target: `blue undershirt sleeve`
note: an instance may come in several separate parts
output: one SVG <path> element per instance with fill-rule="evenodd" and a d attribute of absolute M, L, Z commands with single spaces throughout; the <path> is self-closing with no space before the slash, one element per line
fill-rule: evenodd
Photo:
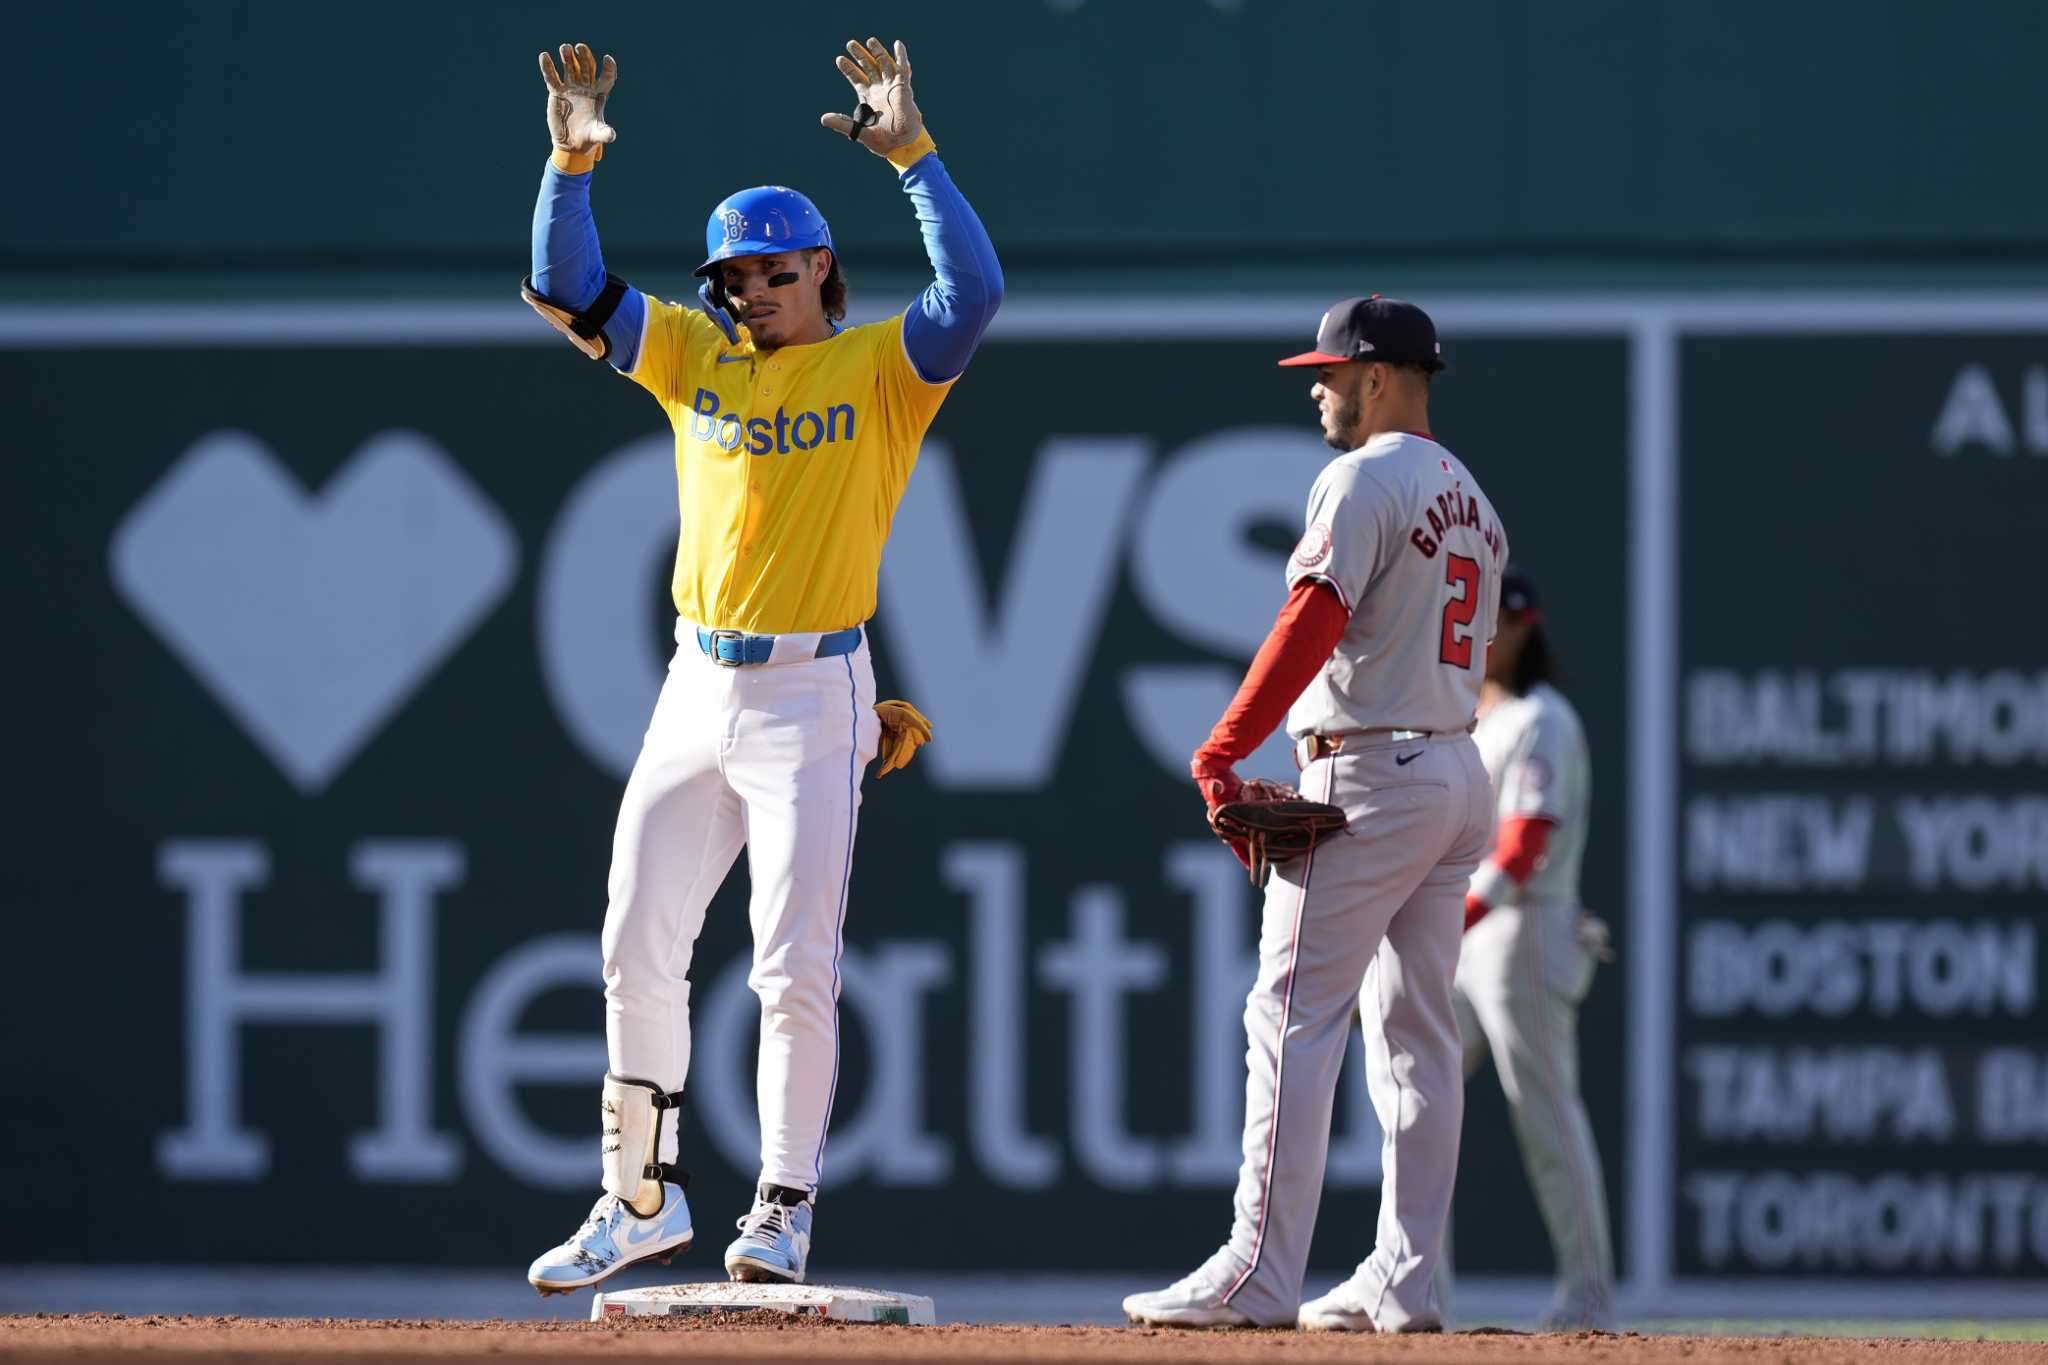
<path fill-rule="evenodd" d="M 1001 302 L 1004 282 L 994 248 L 980 220 L 953 183 L 936 153 L 929 153 L 900 176 L 902 188 L 912 201 L 935 277 L 904 314 L 904 349 L 921 377 L 932 384 L 950 380 L 962 374 Z"/>
<path fill-rule="evenodd" d="M 562 306 L 578 311 L 590 307 L 604 287 L 606 273 L 590 203 L 590 185 L 595 172 L 570 175 L 550 164 L 545 168 L 532 222 L 531 265 L 534 290 Z M 606 359 L 618 370 L 629 373 L 637 360 L 647 306 L 641 291 L 629 287 L 602 331 L 610 344 Z"/>

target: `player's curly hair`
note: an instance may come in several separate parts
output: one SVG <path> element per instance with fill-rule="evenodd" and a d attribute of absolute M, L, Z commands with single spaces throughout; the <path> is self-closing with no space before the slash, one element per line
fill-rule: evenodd
<path fill-rule="evenodd" d="M 847 313 L 848 285 L 837 255 L 833 250 L 830 271 L 820 287 L 821 299 L 825 315 L 834 322 L 843 321 Z M 805 248 L 803 255 L 807 263 L 821 248 Z"/>
<path fill-rule="evenodd" d="M 1545 626 L 1539 622 L 1530 627 L 1516 659 L 1510 689 L 1516 696 L 1525 696 L 1536 684 L 1555 682 L 1557 674 L 1556 660 Z"/>

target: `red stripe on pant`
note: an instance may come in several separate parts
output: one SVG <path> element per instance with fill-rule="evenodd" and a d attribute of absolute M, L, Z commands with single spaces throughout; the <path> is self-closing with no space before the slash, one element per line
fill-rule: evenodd
<path fill-rule="evenodd" d="M 1291 1015 L 1292 995 L 1298 963 L 1302 921 L 1313 869 L 1314 851 L 1312 846 L 1304 869 L 1293 922 L 1282 1014 L 1277 1038 L 1269 1135 L 1260 1201 L 1260 1214 L 1247 1267 L 1221 1296 L 1226 1304 L 1257 1270 L 1262 1255 L 1264 1234 L 1270 1211 L 1271 1188 L 1279 1124 L 1286 1034 Z M 1328 801 L 1334 789 L 1334 761 L 1333 757 L 1326 772 L 1324 801 Z"/>

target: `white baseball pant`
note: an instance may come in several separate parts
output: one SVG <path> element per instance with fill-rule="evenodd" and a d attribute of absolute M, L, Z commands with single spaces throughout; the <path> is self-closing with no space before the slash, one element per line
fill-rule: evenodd
<path fill-rule="evenodd" d="M 1572 1320 L 1600 1321 L 1613 1313 L 1614 1267 L 1601 1166 L 1579 1085 L 1577 1011 L 1594 975 L 1595 961 L 1577 936 L 1580 908 L 1570 902 L 1497 907 L 1480 920 L 1466 936 L 1456 975 L 1457 1006 L 1466 1075 L 1472 1075 L 1491 1052 L 1535 1197 L 1553 1246 L 1558 1280 L 1553 1310 Z"/>
<path fill-rule="evenodd" d="M 780 636 L 773 661 L 736 668 L 715 664 L 697 645 L 695 625 L 679 621 L 674 655 L 623 799 L 615 835 L 603 945 L 608 1063 L 615 1074 L 683 1089 L 690 1061 L 687 970 L 709 904 L 744 844 L 752 887 L 749 911 L 754 948 L 749 982 L 761 1005 L 757 1093 L 761 1131 L 761 1182 L 814 1191 L 838 1078 L 839 963 L 862 776 L 880 741 L 871 661 L 865 641 L 851 654 L 815 659 L 816 636 Z M 659 1160 L 675 1160 L 678 1114 L 666 1111 Z"/>

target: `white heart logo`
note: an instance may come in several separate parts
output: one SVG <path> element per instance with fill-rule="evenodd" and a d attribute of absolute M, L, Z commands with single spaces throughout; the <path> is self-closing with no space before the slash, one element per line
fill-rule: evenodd
<path fill-rule="evenodd" d="M 518 542 L 501 514 L 431 439 L 412 431 L 384 431 L 366 442 L 318 495 L 309 495 L 260 440 L 244 432 L 223 430 L 199 439 L 135 507 L 114 534 L 110 555 L 113 581 L 121 594 L 303 794 L 322 790 L 506 594 L 517 570 Z"/>

